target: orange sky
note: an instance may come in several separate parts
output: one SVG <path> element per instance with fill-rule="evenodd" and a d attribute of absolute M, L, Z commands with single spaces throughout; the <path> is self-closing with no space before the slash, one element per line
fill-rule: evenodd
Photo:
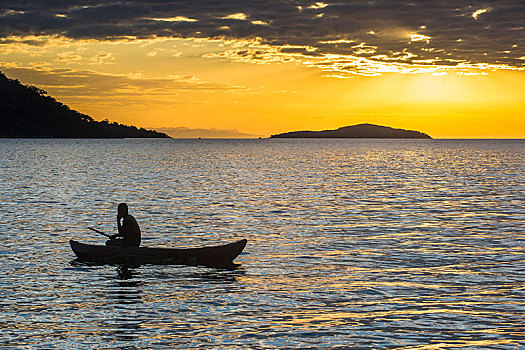
<path fill-rule="evenodd" d="M 193 37 L 185 39 L 174 37 L 123 38 L 108 40 L 97 38 L 73 38 L 62 35 L 27 35 L 5 35 L 0 41 L 0 69 L 10 77 L 42 88 L 60 101 L 99 120 L 103 119 L 150 128 L 231 129 L 257 136 L 265 136 L 286 131 L 328 129 L 365 122 L 422 131 L 436 138 L 525 138 L 525 69 L 517 52 L 514 65 L 498 63 L 500 59 L 483 62 L 448 60 L 427 58 L 412 59 L 413 54 L 405 49 L 386 55 L 380 53 L 379 46 L 355 39 L 349 40 L 339 39 L 319 41 L 317 45 L 268 44 L 259 38 Z M 421 26 L 413 30 L 405 29 L 391 32 L 406 42 L 406 46 L 419 45 L 421 52 L 438 51 L 431 35 L 421 34 L 428 28 Z M 246 22 L 250 17 L 235 12 L 227 21 Z M 265 21 L 251 21 L 251 26 L 270 26 Z M 332 45 L 332 51 L 317 54 L 324 45 Z M 192 23 L 189 16 L 170 21 Z M 341 52 L 341 45 L 347 45 L 349 52 Z M 312 11 L 323 6 L 313 4 Z M 515 44 L 515 50 L 524 50 Z M 372 31 L 365 35 L 377 35 Z"/>

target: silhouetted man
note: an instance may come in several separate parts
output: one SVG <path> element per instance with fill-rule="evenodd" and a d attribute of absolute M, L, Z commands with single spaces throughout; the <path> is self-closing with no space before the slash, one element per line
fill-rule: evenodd
<path fill-rule="evenodd" d="M 141 233 L 140 228 L 137 222 L 133 216 L 128 213 L 128 206 L 124 203 L 120 203 L 118 206 L 117 224 L 119 233 L 114 235 L 110 236 L 110 240 L 106 241 L 106 245 L 118 246 L 139 247 L 141 240 Z"/>

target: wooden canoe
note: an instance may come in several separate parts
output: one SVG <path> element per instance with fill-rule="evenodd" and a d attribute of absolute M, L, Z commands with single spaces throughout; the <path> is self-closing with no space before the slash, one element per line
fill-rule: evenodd
<path fill-rule="evenodd" d="M 165 265 L 200 265 L 214 267 L 221 267 L 230 268 L 234 266 L 233 261 L 243 250 L 247 243 L 246 239 L 225 245 L 184 249 L 141 247 L 123 247 L 99 245 L 85 244 L 70 239 L 71 248 L 80 261 L 89 262 L 100 264 L 113 264 L 136 265 L 148 264 Z"/>

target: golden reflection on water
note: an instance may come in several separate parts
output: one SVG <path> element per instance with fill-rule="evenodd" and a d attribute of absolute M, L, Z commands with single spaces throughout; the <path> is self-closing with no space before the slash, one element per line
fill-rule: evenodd
<path fill-rule="evenodd" d="M 453 348 L 466 348 L 471 347 L 478 348 L 482 348 L 495 345 L 503 345 L 507 344 L 512 345 L 517 345 L 519 344 L 511 340 L 501 339 L 503 340 L 495 340 L 473 341 L 465 339 L 460 341 L 440 342 L 435 342 L 437 344 L 416 346 L 404 347 L 394 348 L 397 350 L 409 349 L 422 350 L 433 350 Z"/>

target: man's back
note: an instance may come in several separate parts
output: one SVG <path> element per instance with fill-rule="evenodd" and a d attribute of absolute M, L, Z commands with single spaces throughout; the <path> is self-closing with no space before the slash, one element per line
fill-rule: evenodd
<path fill-rule="evenodd" d="M 123 245 L 128 246 L 134 246 L 138 247 L 141 242 L 141 233 L 140 228 L 137 222 L 133 216 L 129 214 L 123 217 L 122 226 L 119 227 L 119 235 L 123 237 Z"/>

